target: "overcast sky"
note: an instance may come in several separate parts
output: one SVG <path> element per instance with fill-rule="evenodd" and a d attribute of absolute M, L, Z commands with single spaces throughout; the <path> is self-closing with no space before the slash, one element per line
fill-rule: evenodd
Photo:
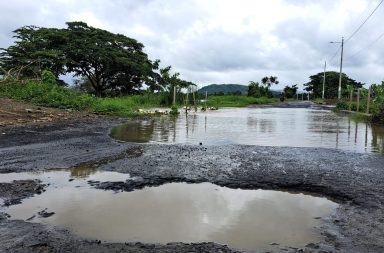
<path fill-rule="evenodd" d="M 97 0 L 90 1 L 62 0 L 31 1 L 27 0 L 0 0 L 0 47 L 7 47 L 13 43 L 12 30 L 25 25 L 33 25 L 47 27 L 65 27 L 65 21 L 83 21 L 92 26 L 123 34 L 136 39 L 145 45 L 145 50 L 151 59 L 160 59 L 163 66 L 172 65 L 175 71 L 180 72 L 182 78 L 197 83 L 200 87 L 212 83 L 231 83 L 248 84 L 249 80 L 259 81 L 264 75 L 277 75 L 281 83 L 277 89 L 287 85 L 307 83 L 310 75 L 323 71 L 324 61 L 328 60 L 328 70 L 339 71 L 340 52 L 330 61 L 340 45 L 328 41 L 341 41 L 342 36 L 349 37 L 380 2 L 379 0 L 323 0 L 319 1 L 301 0 L 176 0 Z M 361 30 L 345 44 L 345 53 L 344 72 L 354 79 L 369 84 L 384 81 L 384 38 L 371 45 L 384 31 L 384 4 L 382 4 Z"/>

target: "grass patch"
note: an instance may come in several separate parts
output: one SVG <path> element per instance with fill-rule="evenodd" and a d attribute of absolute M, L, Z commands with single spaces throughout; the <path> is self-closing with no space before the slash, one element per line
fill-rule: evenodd
<path fill-rule="evenodd" d="M 122 116 L 133 116 L 142 115 L 137 109 L 145 109 L 159 107 L 164 104 L 165 98 L 165 94 L 153 94 L 135 95 L 122 97 L 108 98 L 98 98 L 92 95 L 81 93 L 65 87 L 57 86 L 54 82 L 32 81 L 25 84 L 18 82 L 6 82 L 0 83 L 0 96 L 8 97 L 17 100 L 30 102 L 36 105 L 65 109 L 84 110 L 104 114 Z M 207 102 L 207 106 L 212 107 L 242 107 L 253 104 L 262 104 L 279 102 L 277 98 L 258 98 L 243 96 L 227 95 L 229 96 L 210 96 Z M 204 103 L 199 105 L 204 106 Z"/>
<path fill-rule="evenodd" d="M 357 113 L 353 113 L 350 115 L 349 116 L 350 119 L 356 122 L 365 122 L 363 123 L 369 122 L 371 121 L 371 117 L 368 115 L 363 113 L 359 113 L 355 112 Z"/>
<path fill-rule="evenodd" d="M 122 116 L 134 116 L 142 114 L 136 111 L 141 108 L 151 108 L 160 106 L 160 97 L 153 94 L 147 95 L 137 95 L 121 97 L 111 98 L 98 98 L 96 103 L 93 103 L 92 110 L 99 113 L 115 115 Z"/>
<path fill-rule="evenodd" d="M 34 81 L 27 84 L 12 82 L 4 83 L 0 85 L 0 95 L 11 98 L 17 100 L 30 102 L 34 104 L 44 106 L 57 108 L 66 109 L 70 108 L 78 110 L 85 110 L 91 108 L 96 102 L 96 98 L 90 95 L 81 93 L 62 87 L 52 84 L 43 83 L 43 82 Z"/>
<path fill-rule="evenodd" d="M 279 101 L 279 99 L 277 98 L 266 98 L 264 97 L 258 98 L 246 96 L 226 95 L 228 96 L 212 96 L 208 97 L 207 106 L 210 107 L 244 107 L 253 104 L 262 104 L 275 103 Z"/>
<path fill-rule="evenodd" d="M 314 103 L 319 104 L 321 105 L 326 104 L 325 100 L 321 98 L 315 98 L 317 99 L 313 100 Z"/>

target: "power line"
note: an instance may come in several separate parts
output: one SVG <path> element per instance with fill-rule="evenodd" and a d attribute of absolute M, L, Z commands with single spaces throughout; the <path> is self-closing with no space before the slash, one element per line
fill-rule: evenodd
<path fill-rule="evenodd" d="M 330 57 L 329 63 L 333 63 L 333 61 L 340 51 L 341 49 L 341 45 L 336 52 L 335 52 L 331 58 Z"/>
<path fill-rule="evenodd" d="M 384 1 L 384 0 L 381 0 L 379 4 L 376 7 L 370 14 L 357 29 L 345 40 L 345 44 L 346 43 L 359 31 L 370 18 L 376 11 Z"/>
<path fill-rule="evenodd" d="M 365 47 L 360 49 L 350 56 L 348 57 L 352 57 L 350 58 L 354 57 L 359 54 L 363 51 L 370 48 L 372 46 L 382 38 L 384 37 L 384 33 L 382 33 L 382 34 L 378 36 L 378 37 Z"/>

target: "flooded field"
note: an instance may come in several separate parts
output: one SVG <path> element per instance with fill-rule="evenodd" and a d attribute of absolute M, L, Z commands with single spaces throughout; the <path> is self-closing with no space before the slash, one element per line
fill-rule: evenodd
<path fill-rule="evenodd" d="M 270 146 L 315 147 L 333 148 L 358 152 L 373 152 L 384 153 L 384 127 L 372 126 L 366 123 L 353 121 L 346 117 L 339 116 L 330 111 L 300 108 L 228 108 L 215 111 L 192 113 L 188 115 L 181 115 L 177 118 L 161 117 L 149 120 L 133 122 L 114 128 L 111 134 L 114 138 L 124 141 L 146 143 L 179 143 L 212 145 L 235 144 L 240 144 Z"/>
<path fill-rule="evenodd" d="M 277 191 L 232 189 L 208 183 L 195 184 L 177 183 L 166 184 L 158 187 L 149 187 L 131 192 L 118 192 L 97 190 L 88 185 L 87 180 L 131 180 L 128 175 L 111 172 L 87 171 L 83 173 L 62 170 L 42 173 L 34 173 L 0 174 L 0 181 L 5 182 L 17 179 L 39 179 L 44 183 L 50 184 L 46 192 L 26 200 L 19 204 L 4 209 L 13 218 L 66 227 L 77 234 L 88 238 L 116 242 L 137 241 L 150 243 L 185 242 L 197 242 L 212 241 L 225 244 L 240 249 L 269 249 L 279 244 L 296 247 L 302 247 L 308 243 L 319 241 L 319 234 L 315 228 L 320 224 L 319 217 L 329 216 L 338 205 L 326 199 L 300 194 L 293 194 Z M 45 218 L 40 215 L 43 210 L 54 215 Z"/>

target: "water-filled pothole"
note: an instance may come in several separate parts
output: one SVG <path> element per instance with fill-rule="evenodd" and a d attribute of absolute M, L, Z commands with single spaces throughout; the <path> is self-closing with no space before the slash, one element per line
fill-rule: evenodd
<path fill-rule="evenodd" d="M 300 194 L 293 194 L 277 191 L 232 189 L 208 183 L 195 184 L 177 183 L 166 184 L 158 187 L 150 187 L 131 192 L 116 192 L 99 190 L 90 187 L 84 178 L 71 178 L 69 171 L 53 171 L 48 173 L 34 174 L 29 173 L 15 174 L 7 177 L 15 179 L 16 174 L 20 178 L 37 178 L 50 185 L 44 193 L 23 201 L 23 203 L 4 209 L 14 219 L 21 219 L 26 220 L 33 217 L 30 221 L 67 227 L 75 233 L 88 238 L 114 242 L 132 242 L 137 241 L 151 243 L 184 242 L 203 242 L 210 241 L 226 244 L 237 249 L 270 249 L 274 243 L 287 246 L 302 247 L 308 243 L 319 241 L 319 234 L 314 227 L 319 226 L 322 220 L 316 218 L 328 216 L 338 205 L 326 199 Z M 119 173 L 98 171 L 93 177 L 103 178 L 103 172 L 108 177 L 118 180 Z M 39 217 L 38 212 L 45 209 L 56 214 L 47 218 Z M 130 180 L 129 176 L 122 174 L 121 181 Z M 7 176 L 0 176 L 2 182 Z"/>

